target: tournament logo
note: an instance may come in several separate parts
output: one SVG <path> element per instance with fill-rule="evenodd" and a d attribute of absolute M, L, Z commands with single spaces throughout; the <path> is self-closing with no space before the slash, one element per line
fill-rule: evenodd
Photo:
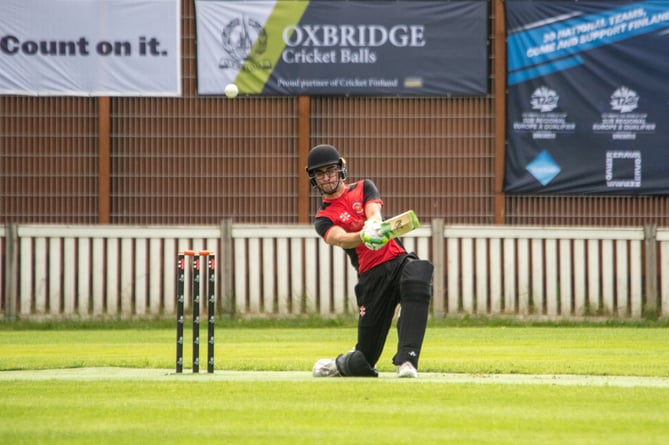
<path fill-rule="evenodd" d="M 645 135 L 654 134 L 656 130 L 656 122 L 648 122 L 648 113 L 636 111 L 639 106 L 640 97 L 635 91 L 625 86 L 620 86 L 610 96 L 609 102 L 612 112 L 602 112 L 600 121 L 593 123 L 592 127 L 593 133 L 606 134 L 610 134 L 612 140 L 637 140 L 638 135 Z"/>
<path fill-rule="evenodd" d="M 232 68 L 235 69 L 240 69 L 245 66 L 254 69 L 271 69 L 271 63 L 266 59 L 261 59 L 267 48 L 268 36 L 262 25 L 257 21 L 252 18 L 241 17 L 233 19 L 222 29 L 221 36 L 222 47 L 226 55 L 219 60 L 219 68 L 224 69 Z"/>
<path fill-rule="evenodd" d="M 554 91 L 548 88 L 542 86 L 534 91 L 531 97 L 530 102 L 533 110 L 538 110 L 543 113 L 553 111 L 558 105 L 559 99 L 559 95 Z"/>
<path fill-rule="evenodd" d="M 532 111 L 526 111 L 522 113 L 522 121 L 513 121 L 513 131 L 517 133 L 531 133 L 532 140 L 556 140 L 560 134 L 572 134 L 575 132 L 576 124 L 568 121 L 568 115 L 566 112 L 556 111 L 559 104 L 560 96 L 556 91 L 545 86 L 541 86 L 532 93 L 529 100 Z"/>
<path fill-rule="evenodd" d="M 624 86 L 617 89 L 611 96 L 610 103 L 612 110 L 618 111 L 621 113 L 628 113 L 636 109 L 638 106 L 639 97 L 635 91 Z"/>

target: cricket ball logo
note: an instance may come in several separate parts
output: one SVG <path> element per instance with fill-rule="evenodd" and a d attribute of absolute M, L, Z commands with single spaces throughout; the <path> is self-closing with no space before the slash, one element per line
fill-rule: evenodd
<path fill-rule="evenodd" d="M 233 19 L 222 29 L 221 36 L 221 41 L 222 47 L 226 55 L 219 60 L 219 68 L 226 69 L 228 68 L 239 69 L 246 65 L 247 67 L 267 69 L 271 68 L 271 63 L 267 60 L 260 60 L 267 48 L 268 37 L 266 32 L 260 23 L 252 18 L 241 17 Z"/>

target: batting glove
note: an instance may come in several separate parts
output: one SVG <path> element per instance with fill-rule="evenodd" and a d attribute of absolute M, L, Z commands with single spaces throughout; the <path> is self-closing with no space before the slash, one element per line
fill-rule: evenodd
<path fill-rule="evenodd" d="M 390 240 L 389 234 L 382 227 L 381 222 L 377 221 L 367 221 L 365 224 L 363 229 L 360 234 L 361 239 L 365 246 L 371 250 L 377 250 L 384 246 Z"/>

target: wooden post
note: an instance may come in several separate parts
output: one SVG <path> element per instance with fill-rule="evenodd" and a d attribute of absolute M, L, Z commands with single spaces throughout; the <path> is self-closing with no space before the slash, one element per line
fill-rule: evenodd
<path fill-rule="evenodd" d="M 505 157 L 506 135 L 506 66 L 504 62 L 506 58 L 506 46 L 504 0 L 495 0 L 494 5 L 495 22 L 494 27 L 494 86 L 493 90 L 494 98 L 495 132 L 495 224 L 505 224 L 505 196 L 503 189 Z"/>
<path fill-rule="evenodd" d="M 433 286 L 433 315 L 437 318 L 443 318 L 446 312 L 445 301 L 445 275 L 446 273 L 444 257 L 444 220 L 440 218 L 436 218 L 432 220 L 432 237 L 433 255 L 432 262 L 434 267 Z"/>
<path fill-rule="evenodd" d="M 234 297 L 233 276 L 234 272 L 233 261 L 233 255 L 232 220 L 225 220 L 221 222 L 221 252 L 219 256 L 219 269 L 221 276 L 220 296 L 219 299 L 220 303 L 219 307 L 221 308 L 219 312 L 226 315 L 233 315 L 235 306 Z"/>
<path fill-rule="evenodd" d="M 298 113 L 299 117 L 298 126 L 298 163 L 297 167 L 298 187 L 298 223 L 310 223 L 309 201 L 310 197 L 310 187 L 306 176 L 305 169 L 307 162 L 307 158 L 311 143 L 310 138 L 310 121 L 311 117 L 310 100 L 310 96 L 300 96 L 298 99 Z"/>
<path fill-rule="evenodd" d="M 99 170 L 98 174 L 99 178 L 98 189 L 98 222 L 101 224 L 110 224 L 110 97 L 99 97 L 98 103 L 99 105 L 99 120 L 98 139 L 99 151 L 98 155 L 99 159 Z"/>
<path fill-rule="evenodd" d="M 645 225 L 644 230 L 645 256 L 645 301 L 643 307 L 643 314 L 654 318 L 659 315 L 657 311 L 658 303 L 657 273 L 658 269 L 657 244 L 656 234 L 657 230 L 655 225 Z"/>
<path fill-rule="evenodd" d="M 12 322 L 16 321 L 17 307 L 16 307 L 18 295 L 18 285 L 16 273 L 17 269 L 18 253 L 17 249 L 18 245 L 18 241 L 17 228 L 15 224 L 7 224 L 5 234 L 6 249 L 5 266 L 5 287 L 4 291 L 5 299 L 5 312 L 4 317 L 6 322 Z"/>

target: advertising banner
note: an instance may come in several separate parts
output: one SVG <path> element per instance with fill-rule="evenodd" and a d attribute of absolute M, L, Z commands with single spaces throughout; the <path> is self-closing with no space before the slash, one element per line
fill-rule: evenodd
<path fill-rule="evenodd" d="M 223 94 L 226 84 L 236 83 L 241 94 L 272 95 L 407 95 L 414 96 L 483 95 L 487 94 L 488 70 L 487 26 L 488 20 L 486 0 L 442 2 L 436 1 L 226 1 L 196 0 L 198 92 L 203 95 Z"/>
<path fill-rule="evenodd" d="M 181 95 L 180 0 L 2 0 L 0 7 L 0 94 L 10 95 L 59 96 L 177 96 Z"/>
<path fill-rule="evenodd" d="M 509 193 L 582 194 L 665 194 L 669 193 L 669 56 L 669 1 L 546 1 L 506 0 L 508 60 L 507 147 L 504 190 Z"/>

